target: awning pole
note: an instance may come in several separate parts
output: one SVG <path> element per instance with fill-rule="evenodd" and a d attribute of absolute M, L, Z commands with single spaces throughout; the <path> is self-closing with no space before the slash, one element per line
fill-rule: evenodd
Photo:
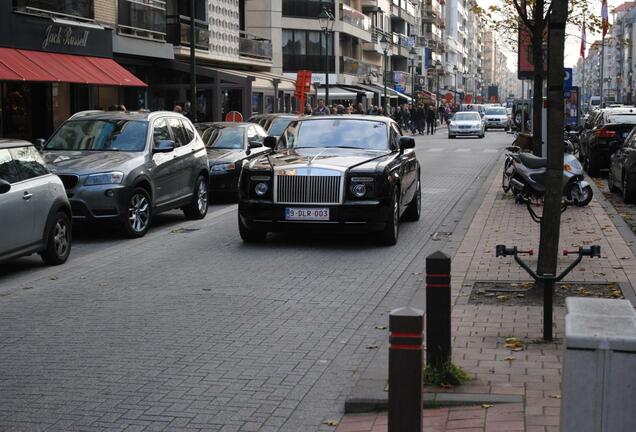
<path fill-rule="evenodd" d="M 191 0 L 190 3 L 191 14 L 190 21 L 190 54 L 191 58 L 190 67 L 190 84 L 191 102 L 190 111 L 191 119 L 193 123 L 197 123 L 197 106 L 196 73 L 196 67 L 195 46 L 196 42 L 195 19 L 195 0 Z"/>

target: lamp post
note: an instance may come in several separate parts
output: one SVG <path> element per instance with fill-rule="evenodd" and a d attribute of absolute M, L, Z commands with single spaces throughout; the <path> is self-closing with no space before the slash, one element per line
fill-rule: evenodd
<path fill-rule="evenodd" d="M 195 16 L 195 0 L 191 0 L 190 3 L 190 91 L 191 95 L 190 112 L 192 123 L 197 123 L 197 109 L 198 105 L 197 101 L 196 64 L 196 39 Z"/>
<path fill-rule="evenodd" d="M 387 78 L 388 72 L 387 68 L 388 64 L 388 51 L 390 44 L 389 40 L 387 39 L 386 35 L 383 35 L 380 43 L 383 50 L 384 66 L 383 80 L 384 84 L 383 110 L 386 110 L 387 106 Z"/>
<path fill-rule="evenodd" d="M 633 98 L 633 82 L 632 80 L 633 76 L 633 72 L 634 71 L 630 70 L 627 75 L 628 77 L 628 85 L 629 97 L 628 104 L 632 104 Z"/>
<path fill-rule="evenodd" d="M 409 52 L 411 58 L 412 84 L 412 93 L 411 95 L 412 101 L 411 101 L 414 105 L 415 101 L 416 97 L 415 98 L 416 93 L 415 88 L 415 80 L 416 70 L 415 61 L 417 57 L 417 50 L 413 47 L 412 47 Z"/>
<path fill-rule="evenodd" d="M 437 83 L 436 92 L 435 92 L 439 100 L 440 92 L 440 76 L 442 72 L 443 67 L 439 59 L 437 59 L 434 65 L 436 71 L 437 79 Z"/>
<path fill-rule="evenodd" d="M 454 86 L 454 103 L 457 104 L 457 75 L 458 69 L 456 64 L 453 68 Z"/>
<path fill-rule="evenodd" d="M 325 102 L 326 106 L 329 106 L 329 72 L 330 68 L 329 61 L 329 36 L 332 31 L 335 22 L 335 18 L 331 12 L 327 8 L 323 8 L 323 9 L 319 16 L 319 20 L 320 26 L 324 33 L 325 39 Z"/>

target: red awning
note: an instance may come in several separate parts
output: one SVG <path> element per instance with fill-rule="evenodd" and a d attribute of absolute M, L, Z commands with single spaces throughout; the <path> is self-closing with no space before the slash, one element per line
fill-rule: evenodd
<path fill-rule="evenodd" d="M 147 87 L 147 85 L 112 59 L 45 52 L 5 48 L 0 48 L 0 81 L 56 82 L 103 85 L 108 86 L 122 86 Z"/>

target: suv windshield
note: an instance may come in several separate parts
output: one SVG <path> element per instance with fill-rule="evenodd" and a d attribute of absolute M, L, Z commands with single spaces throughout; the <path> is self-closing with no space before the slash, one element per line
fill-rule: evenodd
<path fill-rule="evenodd" d="M 481 118 L 478 113 L 470 112 L 457 112 L 453 120 L 460 121 L 479 121 L 482 119 Z"/>
<path fill-rule="evenodd" d="M 244 128 L 208 128 L 203 134 L 202 138 L 208 148 L 240 149 L 242 149 L 244 145 Z"/>
<path fill-rule="evenodd" d="M 498 107 L 494 108 L 486 108 L 485 114 L 488 115 L 507 115 L 507 112 L 506 108 L 501 107 Z"/>
<path fill-rule="evenodd" d="M 287 148 L 333 147 L 366 149 L 373 150 L 389 150 L 387 139 L 387 128 L 385 122 L 361 120 L 321 119 L 299 122 L 297 128 L 287 129 L 285 133 Z"/>
<path fill-rule="evenodd" d="M 607 123 L 610 124 L 636 124 L 636 114 L 616 114 L 614 115 L 608 115 L 607 119 Z"/>
<path fill-rule="evenodd" d="M 292 118 L 282 118 L 274 120 L 273 121 L 273 122 L 270 129 L 268 133 L 271 136 L 280 136 L 289 123 L 292 121 Z"/>
<path fill-rule="evenodd" d="M 146 145 L 146 141 L 148 125 L 146 121 L 120 120 L 85 120 L 71 120 L 66 122 L 47 143 L 45 149 L 50 150 L 72 150 L 95 151 L 117 151 L 136 152 L 143 151 Z"/>

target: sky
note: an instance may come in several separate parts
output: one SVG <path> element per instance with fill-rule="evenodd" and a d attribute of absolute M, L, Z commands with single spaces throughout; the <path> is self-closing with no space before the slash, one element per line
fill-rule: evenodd
<path fill-rule="evenodd" d="M 575 65 L 578 60 L 580 51 L 580 43 L 581 29 L 568 29 L 568 33 L 574 33 L 566 38 L 565 53 L 565 67 L 571 67 Z M 517 66 L 517 53 L 509 50 L 504 50 L 508 58 L 508 65 L 511 70 L 515 71 Z M 586 53 L 592 43 L 601 38 L 601 34 L 590 34 L 589 29 L 586 38 L 587 42 Z M 611 12 L 613 8 L 623 3 L 623 0 L 608 0 L 609 19 L 611 24 L 612 17 Z M 592 9 L 596 15 L 600 16 L 601 12 L 601 0 L 591 0 Z M 482 8 L 486 8 L 491 5 L 496 3 L 500 3 L 500 0 L 477 0 L 477 2 Z"/>

